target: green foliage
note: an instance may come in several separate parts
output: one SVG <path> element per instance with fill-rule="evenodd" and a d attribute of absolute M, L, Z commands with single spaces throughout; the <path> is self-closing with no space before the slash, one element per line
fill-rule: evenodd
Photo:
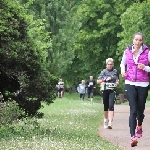
<path fill-rule="evenodd" d="M 122 28 L 120 24 L 121 19 L 120 18 L 121 14 L 126 11 L 126 8 L 130 6 L 133 2 L 129 1 L 131 0 L 125 1 L 121 0 L 117 1 L 116 0 L 110 1 L 104 0 L 98 1 L 100 0 L 87 0 L 86 2 L 82 1 L 80 5 L 78 7 L 76 15 L 74 16 L 74 20 L 78 21 L 78 29 L 79 31 L 75 33 L 76 41 L 74 45 L 75 55 L 76 56 L 71 67 L 70 65 L 69 68 L 70 74 L 73 67 L 73 74 L 75 74 L 76 78 L 87 78 L 91 75 L 92 75 L 96 78 L 102 69 L 105 68 L 105 60 L 110 57 L 112 57 L 115 61 L 115 65 L 117 70 L 121 69 L 119 67 L 119 62 L 117 54 L 116 56 L 117 43 L 119 42 L 120 38 L 117 37 L 118 32 L 122 32 Z"/>
<path fill-rule="evenodd" d="M 127 9 L 126 12 L 121 15 L 121 24 L 123 28 L 123 30 L 120 34 L 119 32 L 118 36 L 123 39 L 118 43 L 119 48 L 118 49 L 118 55 L 120 56 L 128 45 L 132 43 L 133 34 L 137 32 L 142 32 L 144 35 L 145 36 L 144 41 L 145 44 L 149 44 L 150 37 L 149 33 L 150 27 L 147 25 L 150 23 L 150 19 L 149 19 L 148 15 L 150 12 L 150 3 L 146 3 L 144 2 L 139 5 L 140 4 L 136 3 L 134 4 Z"/>
<path fill-rule="evenodd" d="M 83 79 L 87 80 L 91 74 L 96 80 L 101 70 L 105 68 L 105 61 L 109 56 L 115 59 L 115 67 L 119 73 L 120 68 L 119 66 L 122 53 L 126 46 L 131 43 L 132 35 L 135 31 L 139 31 L 143 32 L 146 38 L 145 41 L 146 45 L 150 37 L 148 36 L 149 27 L 146 25 L 150 23 L 148 18 L 149 10 L 149 1 L 114 0 L 110 1 L 106 0 L 74 0 L 70 1 L 58 0 L 53 0 L 49 1 L 43 0 L 16 0 L 12 1 L 8 0 L 0 0 L 0 45 L 0 68 L 5 75 L 3 78 L 3 82 L 0 82 L 0 89 L 4 94 L 6 90 L 3 85 L 7 85 L 11 91 L 7 89 L 10 92 L 9 97 L 16 100 L 20 107 L 24 109 L 26 113 L 31 115 L 36 114 L 37 110 L 41 107 L 41 102 L 43 101 L 49 104 L 55 99 L 55 86 L 57 83 L 57 77 L 62 77 L 68 88 L 73 87 Z M 13 87 L 11 81 L 9 84 L 5 84 L 5 77 L 16 79 Z M 16 97 L 13 92 L 17 90 L 16 85 L 18 80 L 20 85 L 19 93 Z M 8 100 L 7 96 L 4 100 Z"/>
<path fill-rule="evenodd" d="M 18 62 L 18 57 L 21 57 L 19 52 L 24 49 L 25 49 L 26 45 L 25 46 L 24 40 L 27 34 L 27 30 L 26 29 L 28 25 L 27 21 L 25 21 L 25 15 L 23 10 L 21 6 L 15 0 L 11 5 L 8 0 L 5 1 L 1 0 L 0 4 L 1 2 L 0 9 L 1 7 L 0 16 L 0 32 L 1 40 L 0 55 L 2 59 L 0 61 L 0 68 L 4 68 L 9 70 L 9 72 L 16 72 L 16 65 L 20 70 L 21 68 Z"/>
<path fill-rule="evenodd" d="M 0 3 L 1 12 L 0 19 L 0 28 L 1 26 L 0 32 L 1 40 L 0 55 L 2 59 L 0 61 L 0 69 L 5 73 L 5 77 L 1 78 L 1 83 L 5 83 L 3 85 L 1 84 L 0 89 L 4 94 L 6 89 L 4 86 L 6 81 L 5 78 L 15 77 L 17 83 L 18 81 L 20 85 L 20 89 L 16 89 L 19 91 L 11 91 L 7 89 L 10 93 L 8 98 L 4 95 L 4 100 L 7 101 L 9 97 L 12 97 L 26 113 L 31 115 L 35 115 L 37 111 L 41 106 L 41 101 L 46 101 L 49 105 L 55 98 L 55 86 L 57 82 L 57 78 L 49 72 L 48 68 L 49 66 L 47 62 L 48 51 L 52 46 L 51 40 L 49 34 L 46 30 L 46 26 L 43 20 L 40 19 L 34 20 L 34 16 L 28 14 L 27 11 L 23 5 L 22 6 L 16 1 L 11 2 L 8 0 L 4 0 L 6 1 L 1 0 Z M 8 86 L 12 87 L 12 83 Z M 19 94 L 14 94 L 16 92 Z"/>
<path fill-rule="evenodd" d="M 62 73 L 66 72 L 68 64 L 71 64 L 74 57 L 74 53 L 72 47 L 72 46 L 74 42 L 74 24 L 73 26 L 71 15 L 70 17 L 71 9 L 72 5 L 70 1 L 58 0 L 52 0 L 52 1 L 47 3 L 45 7 L 45 11 L 47 23 L 47 30 L 51 32 L 51 36 L 53 43 L 53 48 L 48 52 L 49 54 L 48 61 L 50 65 L 49 69 L 57 75 L 61 77 Z"/>
<path fill-rule="evenodd" d="M 48 69 L 51 73 L 61 77 L 62 73 L 66 71 L 67 67 L 67 65 L 72 63 L 72 58 L 74 57 L 74 53 L 72 49 L 72 45 L 74 42 L 74 30 L 71 30 L 74 28 L 70 14 L 70 11 L 74 2 L 61 0 L 55 0 L 47 1 L 43 0 L 43 1 L 38 0 L 36 1 L 32 1 L 20 0 L 25 6 L 28 10 L 28 12 L 32 13 L 33 14 L 35 19 L 39 20 L 40 19 L 44 20 L 45 25 L 48 32 L 51 37 L 52 41 L 52 47 L 47 49 L 48 55 L 47 59 Z"/>
<path fill-rule="evenodd" d="M 33 135 L 37 135 L 38 133 L 40 134 L 44 134 L 43 130 L 40 131 L 40 127 L 39 123 L 38 123 L 36 118 L 23 118 L 25 119 L 16 120 L 18 121 L 13 124 L 12 125 L 8 124 L 4 126 L 4 125 L 1 126 L 0 131 L 1 135 L 0 133 L 0 139 L 2 139 L 2 138 L 6 140 L 8 139 L 8 140 L 13 137 L 17 139 L 17 138 L 21 137 L 25 137 L 23 138 L 26 139 L 32 138 Z"/>
<path fill-rule="evenodd" d="M 122 93 L 126 92 L 125 91 L 124 87 L 125 89 L 124 79 L 120 73 L 119 76 L 119 84 L 116 89 L 117 90 L 117 94 Z"/>
<path fill-rule="evenodd" d="M 22 110 L 19 108 L 18 103 L 15 102 L 17 101 L 9 101 L 2 103 L 1 101 L 0 104 L 0 126 L 3 125 L 11 124 L 24 114 Z"/>

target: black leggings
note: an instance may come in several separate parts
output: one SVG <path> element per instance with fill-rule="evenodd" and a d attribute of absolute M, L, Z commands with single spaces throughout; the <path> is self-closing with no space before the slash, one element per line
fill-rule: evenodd
<path fill-rule="evenodd" d="M 144 118 L 144 113 L 146 100 L 148 95 L 148 87 L 143 87 L 132 85 L 126 84 L 125 86 L 125 90 L 127 98 L 129 102 L 130 110 L 129 122 L 130 132 L 130 133 L 132 137 L 135 133 L 136 126 L 137 124 L 136 120 L 138 120 L 138 126 L 141 126 Z"/>
<path fill-rule="evenodd" d="M 93 91 L 94 93 L 93 89 L 88 89 L 88 98 L 93 98 Z"/>
<path fill-rule="evenodd" d="M 116 94 L 115 91 L 111 90 L 104 90 L 103 93 L 103 97 L 104 111 L 109 111 L 107 110 L 111 111 L 114 111 L 115 95 Z"/>

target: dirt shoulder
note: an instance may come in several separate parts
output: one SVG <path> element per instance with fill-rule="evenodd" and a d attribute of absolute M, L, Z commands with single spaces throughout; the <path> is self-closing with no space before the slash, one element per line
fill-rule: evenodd
<path fill-rule="evenodd" d="M 143 137 L 138 139 L 138 145 L 135 147 L 130 147 L 130 141 L 129 124 L 129 106 L 127 105 L 115 105 L 115 114 L 113 124 L 113 129 L 104 129 L 102 125 L 99 129 L 99 135 L 104 139 L 108 141 L 113 143 L 113 144 L 117 145 L 125 150 L 149 150 L 150 148 L 150 125 L 150 107 L 146 107 L 145 112 L 145 117 L 143 123 Z"/>

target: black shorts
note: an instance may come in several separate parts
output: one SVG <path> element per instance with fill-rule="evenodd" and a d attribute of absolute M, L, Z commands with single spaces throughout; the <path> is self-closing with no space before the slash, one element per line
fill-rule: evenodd
<path fill-rule="evenodd" d="M 63 91 L 63 88 L 59 88 L 58 91 L 59 92 Z"/>

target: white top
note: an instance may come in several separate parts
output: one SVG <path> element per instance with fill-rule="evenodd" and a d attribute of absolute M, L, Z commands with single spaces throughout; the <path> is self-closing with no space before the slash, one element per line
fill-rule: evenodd
<path fill-rule="evenodd" d="M 58 85 L 60 88 L 64 88 L 64 82 L 60 81 L 59 83 L 58 81 Z"/>

